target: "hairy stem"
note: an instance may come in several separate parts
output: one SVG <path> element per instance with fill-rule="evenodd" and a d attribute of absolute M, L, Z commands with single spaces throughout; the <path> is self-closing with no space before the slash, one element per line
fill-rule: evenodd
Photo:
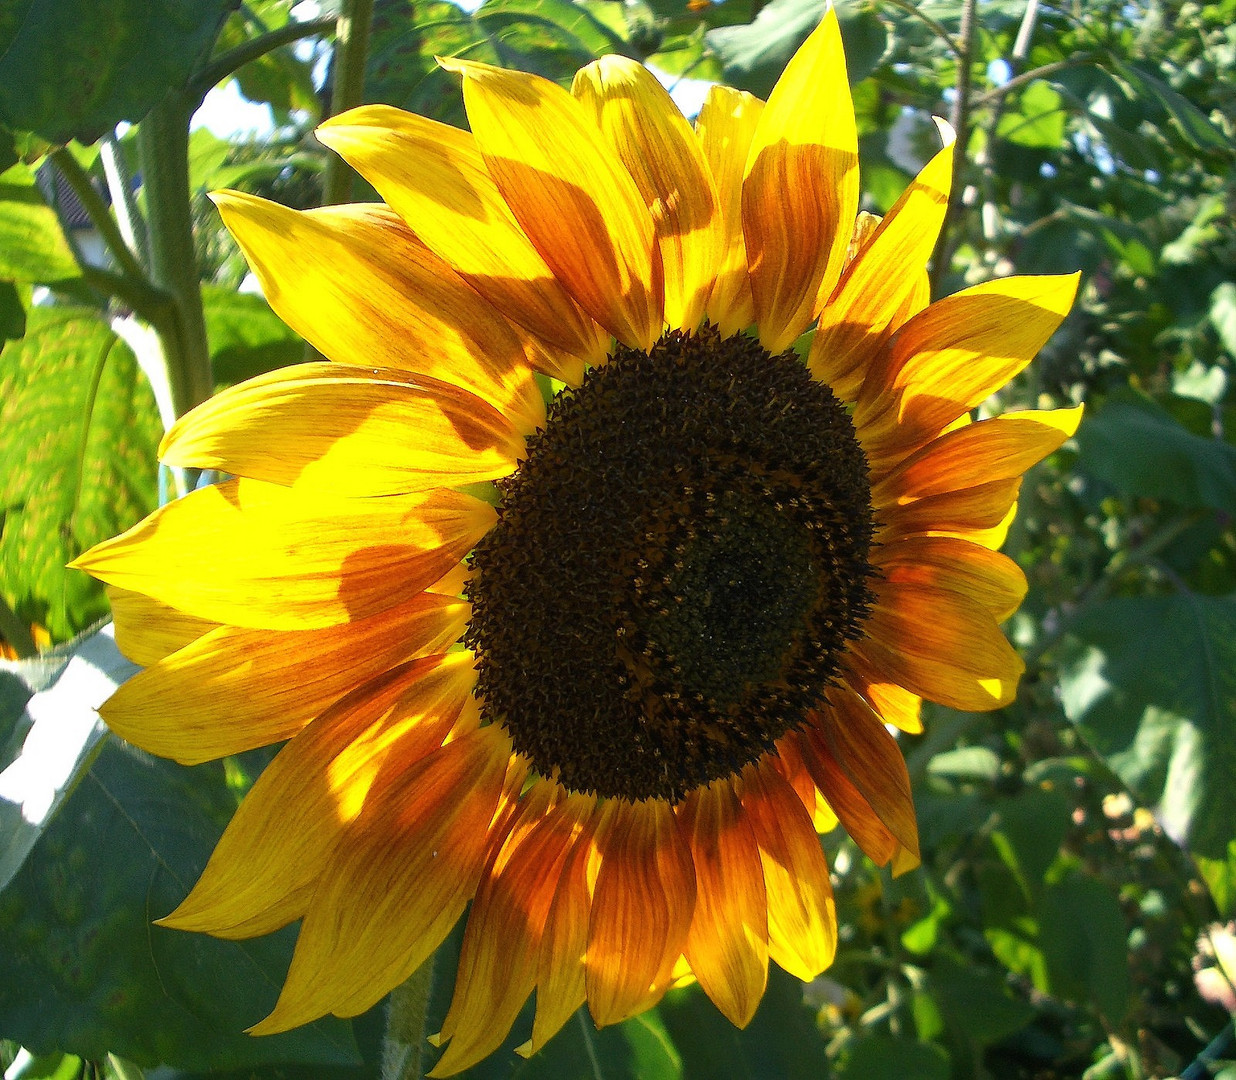
<path fill-rule="evenodd" d="M 302 22 L 291 22 L 284 26 L 260 35 L 220 54 L 195 75 L 189 86 L 188 92 L 192 100 L 199 102 L 211 88 L 230 76 L 246 64 L 258 59 L 272 51 L 305 38 L 328 33 L 336 27 L 336 19 L 329 16 Z"/>
<path fill-rule="evenodd" d="M 951 195 L 942 224 L 930 273 L 932 295 L 938 294 L 940 282 L 948 272 L 957 244 L 955 237 L 956 227 L 963 208 L 963 192 L 962 181 L 966 166 L 966 156 L 970 133 L 969 125 L 971 106 L 970 98 L 975 30 L 975 10 L 977 0 L 964 0 L 960 19 L 955 97 L 949 121 L 956 134 L 951 185 Z"/>
<path fill-rule="evenodd" d="M 381 1075 L 382 1080 L 422 1080 L 426 1018 L 433 979 L 434 957 L 432 953 L 416 972 L 392 992 L 388 1009 L 387 1026 L 384 1040 Z"/>
<path fill-rule="evenodd" d="M 373 0 L 346 0 L 337 23 L 331 113 L 337 115 L 362 103 L 365 71 L 373 9 Z M 349 166 L 333 153 L 329 158 L 324 180 L 323 205 L 332 205 L 348 201 L 352 194 L 354 174 Z"/>

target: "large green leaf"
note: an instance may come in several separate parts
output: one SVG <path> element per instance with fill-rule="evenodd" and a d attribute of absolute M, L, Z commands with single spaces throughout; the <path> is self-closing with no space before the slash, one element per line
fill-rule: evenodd
<path fill-rule="evenodd" d="M 0 279 L 24 282 L 51 283 L 79 277 L 80 271 L 54 211 L 46 204 L 36 184 L 33 172 L 23 164 L 16 164 L 0 175 Z"/>
<path fill-rule="evenodd" d="M 130 351 L 93 312 L 67 308 L 31 310 L 26 336 L 0 350 L 0 548 L 0 592 L 26 623 L 41 623 L 57 641 L 67 639 L 107 611 L 100 585 L 83 573 L 66 569 L 66 563 L 90 546 L 130 526 L 157 504 L 155 451 L 162 432 L 153 397 Z"/>
<path fill-rule="evenodd" d="M 1117 897 L 1109 887 L 1097 878 L 1075 873 L 1048 887 L 1041 907 L 1040 934 L 1053 994 L 1093 1006 L 1109 1025 L 1118 1025 L 1128 1011 L 1130 989 L 1128 931 Z"/>
<path fill-rule="evenodd" d="M 225 387 L 274 369 L 303 361 L 305 357 L 304 341 L 274 314 L 269 305 L 261 296 L 207 285 L 203 290 L 204 311 L 214 379 L 217 387 Z"/>
<path fill-rule="evenodd" d="M 225 16 L 238 0 L 111 0 L 20 0 L 4 5 L 7 10 L 0 19 L 0 124 L 24 131 L 33 131 L 55 144 L 75 138 L 90 143 L 122 121 L 138 122 L 170 89 L 184 84 L 196 65 L 208 54 Z"/>
<path fill-rule="evenodd" d="M 749 25 L 720 27 L 706 33 L 706 41 L 721 60 L 724 82 L 766 98 L 792 55 L 820 21 L 823 9 L 818 0 L 771 0 Z M 847 74 L 852 84 L 871 72 L 884 54 L 888 42 L 886 26 L 869 6 L 850 1 L 836 4 L 846 52 Z"/>
<path fill-rule="evenodd" d="M 1187 508 L 1212 508 L 1236 515 L 1236 448 L 1225 442 L 1192 434 L 1150 398 L 1129 390 L 1114 394 L 1102 408 L 1086 418 L 1078 432 L 1079 454 L 1078 469 L 1107 483 L 1123 494 L 1165 500 Z"/>
<path fill-rule="evenodd" d="M 1114 598 L 1085 613 L 1072 628 L 1080 647 L 1060 671 L 1063 709 L 1092 745 L 1144 804 L 1154 807 L 1166 832 L 1180 844 L 1209 859 L 1225 860 L 1236 831 L 1236 676 L 1236 597 L 1182 592 L 1172 596 Z"/>
<path fill-rule="evenodd" d="M 165 1063 L 189 1069 L 241 1068 L 271 1063 L 351 1064 L 360 1060 L 347 1022 L 327 1019 L 283 1035 L 254 1039 L 242 1033 L 272 1008 L 292 951 L 295 929 L 247 942 L 230 942 L 153 926 L 151 921 L 176 907 L 200 872 L 236 802 L 220 764 L 190 769 L 142 755 L 110 740 L 0 899 L 0 1029 L 34 1052 L 64 1050 L 97 1060 L 111 1052 L 144 1066 Z"/>

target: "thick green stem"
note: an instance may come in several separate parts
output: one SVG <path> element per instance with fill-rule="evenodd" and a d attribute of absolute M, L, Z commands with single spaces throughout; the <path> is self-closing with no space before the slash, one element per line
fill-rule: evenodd
<path fill-rule="evenodd" d="M 212 378 L 193 237 L 188 167 L 189 103 L 184 94 L 172 90 L 141 122 L 137 135 L 147 207 L 152 283 L 171 297 L 168 318 L 157 328 L 162 342 L 173 409 L 177 417 L 211 396 Z"/>
<path fill-rule="evenodd" d="M 422 1080 L 426 1019 L 433 980 L 434 958 L 432 953 L 418 970 L 392 992 L 388 1010 L 387 1027 L 384 1041 L 381 1080 Z"/>
<path fill-rule="evenodd" d="M 365 70 L 373 11 L 373 0 L 345 0 L 337 25 L 331 108 L 331 115 L 337 115 L 363 102 Z M 332 205 L 349 201 L 352 196 L 354 173 L 337 155 L 331 155 L 328 161 L 324 182 L 323 205 Z"/>
<path fill-rule="evenodd" d="M 293 22 L 247 41 L 217 56 L 192 79 L 188 91 L 191 100 L 198 101 L 214 86 L 230 76 L 246 64 L 263 56 L 274 50 L 318 34 L 324 34 L 335 28 L 337 20 L 328 16 L 318 19 L 301 22 Z"/>

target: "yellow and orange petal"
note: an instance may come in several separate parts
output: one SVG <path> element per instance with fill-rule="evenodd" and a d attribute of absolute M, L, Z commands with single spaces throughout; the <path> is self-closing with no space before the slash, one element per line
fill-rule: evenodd
<path fill-rule="evenodd" d="M 868 857 L 901 873 L 918 863 L 919 843 L 909 778 L 892 728 L 921 732 L 923 700 L 979 711 L 1011 702 L 1024 665 L 999 628 L 1026 594 L 1023 572 L 999 552 L 1026 471 L 1076 431 L 1081 409 L 1017 413 L 971 422 L 970 412 L 1027 365 L 1070 309 L 1077 277 L 1004 278 L 928 304 L 924 276 L 949 197 L 953 133 L 881 222 L 859 212 L 857 137 L 837 18 L 830 7 L 766 102 L 717 86 L 692 128 L 651 74 L 629 59 L 607 56 L 578 73 L 570 92 L 541 78 L 462 60 L 441 61 L 462 79 L 470 133 L 377 105 L 328 120 L 318 136 L 374 184 L 386 204 L 297 211 L 232 191 L 214 197 L 275 310 L 326 357 L 242 383 L 178 421 L 160 448 L 167 464 L 222 470 L 233 478 L 174 502 L 75 562 L 109 584 L 121 650 L 144 666 L 101 710 L 115 731 L 149 751 L 191 763 L 288 740 L 242 804 L 198 883 L 163 925 L 236 939 L 303 920 L 290 972 L 274 1012 L 251 1029 L 259 1035 L 369 1008 L 429 956 L 471 902 L 453 1001 L 434 1043 L 445 1048 L 432 1074 L 453 1075 L 497 1049 L 531 995 L 537 1006 L 523 1054 L 535 1053 L 582 1004 L 600 1026 L 651 1008 L 673 982 L 692 975 L 729 1020 L 747 1025 L 765 992 L 768 960 L 806 980 L 832 963 L 839 936 L 828 868 L 817 834 L 841 823 Z M 814 325 L 803 385 L 827 385 L 842 402 L 865 468 L 866 599 L 834 663 L 795 722 L 723 774 L 635 797 L 565 784 L 557 767 L 539 769 L 481 693 L 492 658 L 477 635 L 478 549 L 490 540 L 565 396 L 547 406 L 538 372 L 581 394 L 606 371 L 673 342 L 759 340 L 769 362 Z M 567 542 L 544 549 L 551 598 L 582 555 Z M 777 486 L 779 473 L 726 444 L 724 469 Z M 538 632 L 517 606 L 502 614 L 533 656 Z M 655 683 L 623 638 L 636 696 Z M 663 704 L 643 703 L 650 726 L 667 723 Z"/>

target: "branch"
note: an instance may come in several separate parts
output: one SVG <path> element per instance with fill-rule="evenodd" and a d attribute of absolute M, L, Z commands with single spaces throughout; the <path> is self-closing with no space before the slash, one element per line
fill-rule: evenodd
<path fill-rule="evenodd" d="M 192 78 L 186 90 L 192 101 L 200 101 L 210 89 L 230 76 L 246 64 L 258 59 L 276 49 L 314 35 L 327 33 L 336 27 L 336 20 L 329 16 L 303 22 L 293 22 L 249 40 L 226 51 L 210 62 Z"/>
<path fill-rule="evenodd" d="M 116 260 L 125 276 L 141 282 L 146 282 L 146 276 L 136 256 L 126 243 L 113 216 L 94 187 L 85 171 L 65 147 L 61 147 L 52 152 L 50 157 L 67 181 Z"/>
<path fill-rule="evenodd" d="M 1006 95 L 1036 80 L 1044 78 L 1059 71 L 1084 65 L 1092 61 L 1089 53 L 1078 55 L 1067 60 L 1059 61 L 1044 65 L 1016 76 L 987 92 L 973 99 L 972 106 L 976 108 L 997 102 Z"/>

